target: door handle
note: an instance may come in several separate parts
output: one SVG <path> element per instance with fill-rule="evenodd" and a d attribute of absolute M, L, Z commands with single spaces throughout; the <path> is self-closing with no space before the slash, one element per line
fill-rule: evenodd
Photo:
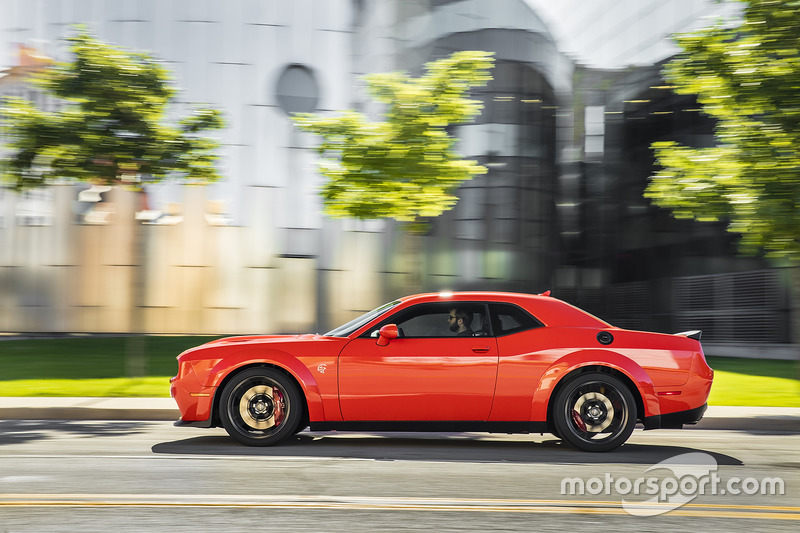
<path fill-rule="evenodd" d="M 482 347 L 476 347 L 472 348 L 472 351 L 476 353 L 486 353 L 490 351 L 490 347 L 484 347 L 486 346 Z"/>

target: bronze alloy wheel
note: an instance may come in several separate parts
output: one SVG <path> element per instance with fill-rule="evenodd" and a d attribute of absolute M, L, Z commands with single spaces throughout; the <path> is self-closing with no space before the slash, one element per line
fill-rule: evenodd
<path fill-rule="evenodd" d="M 557 394 L 553 411 L 555 429 L 563 440 L 582 450 L 596 452 L 608 451 L 622 445 L 632 434 L 637 419 L 636 404 L 633 395 L 624 382 L 609 373 L 592 372 L 578 375 L 570 380 Z"/>
<path fill-rule="evenodd" d="M 220 416 L 223 426 L 232 437 L 244 444 L 254 446 L 266 446 L 274 444 L 295 433 L 302 416 L 303 404 L 299 390 L 293 380 L 283 372 L 273 368 L 259 367 L 245 370 L 233 377 L 223 389 L 220 404 Z"/>

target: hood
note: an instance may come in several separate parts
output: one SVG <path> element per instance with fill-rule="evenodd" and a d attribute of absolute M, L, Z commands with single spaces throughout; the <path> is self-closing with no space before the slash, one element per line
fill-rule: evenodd
<path fill-rule="evenodd" d="M 320 336 L 315 334 L 304 334 L 302 335 L 262 335 L 240 336 L 228 337 L 212 341 L 201 345 L 202 348 L 227 345 L 265 344 L 292 342 L 301 342 L 321 339 Z"/>

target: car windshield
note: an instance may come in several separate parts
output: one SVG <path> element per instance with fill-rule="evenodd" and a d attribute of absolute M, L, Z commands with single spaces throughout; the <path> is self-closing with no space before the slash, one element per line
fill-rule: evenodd
<path fill-rule="evenodd" d="M 383 305 L 356 318 L 347 323 L 336 328 L 324 334 L 326 336 L 343 337 L 347 336 L 385 312 L 399 304 L 400 300 L 397 300 Z"/>

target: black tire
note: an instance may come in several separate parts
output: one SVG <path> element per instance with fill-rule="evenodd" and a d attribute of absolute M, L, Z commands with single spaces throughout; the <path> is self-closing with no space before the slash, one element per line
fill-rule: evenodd
<path fill-rule="evenodd" d="M 222 425 L 231 437 L 246 445 L 253 446 L 267 446 L 272 445 L 294 434 L 303 415 L 304 403 L 299 389 L 293 380 L 280 370 L 264 367 L 246 369 L 238 374 L 224 387 L 221 398 L 219 412 Z"/>
<path fill-rule="evenodd" d="M 592 372 L 575 376 L 561 388 L 556 396 L 553 411 L 553 421 L 558 435 L 565 441 L 581 450 L 593 452 L 605 452 L 616 448 L 626 442 L 632 433 L 637 419 L 636 403 L 633 394 L 625 383 L 612 375 L 599 372 Z"/>

